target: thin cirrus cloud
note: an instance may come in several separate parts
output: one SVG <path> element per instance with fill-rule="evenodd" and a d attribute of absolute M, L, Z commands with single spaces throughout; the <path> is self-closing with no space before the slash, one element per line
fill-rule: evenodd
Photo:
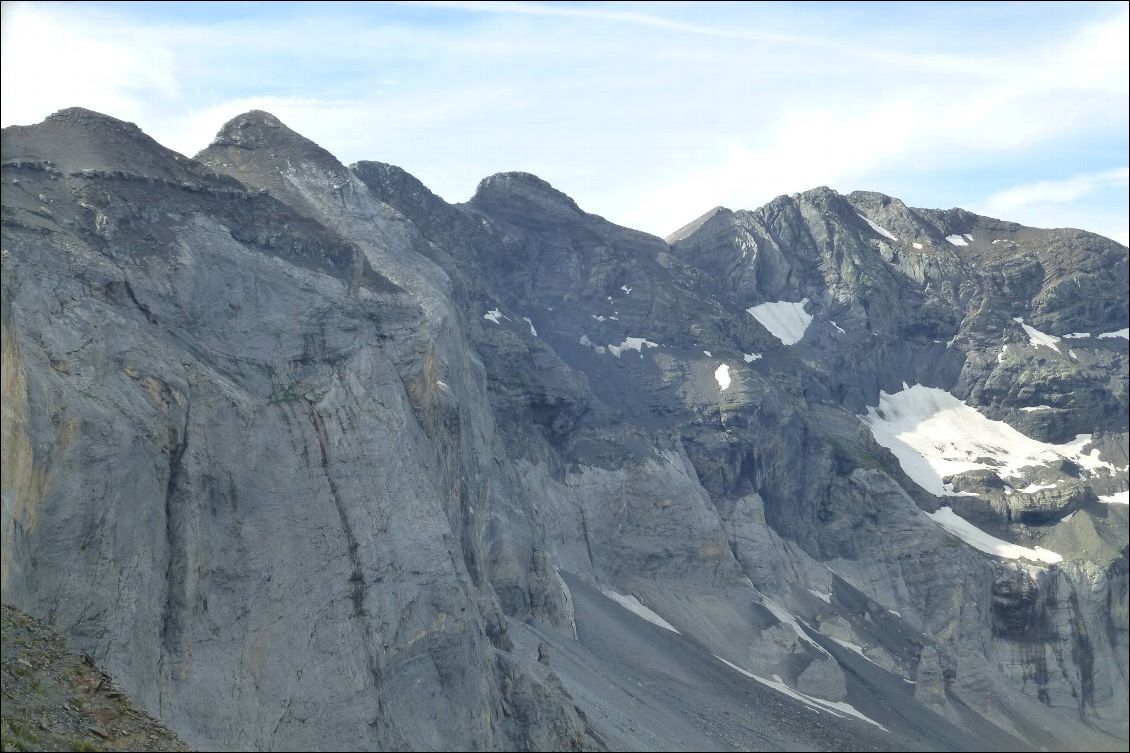
<path fill-rule="evenodd" d="M 1025 185 L 1018 186 L 992 194 L 985 200 L 985 205 L 993 211 L 1006 212 L 1018 211 L 1033 205 L 1070 203 L 1108 188 L 1119 188 L 1126 189 L 1130 183 L 1130 168 L 1123 167 L 1096 173 L 1073 176 L 1064 180 L 1052 181 L 1040 181 Z"/>
<path fill-rule="evenodd" d="M 51 4 L 5 3 L 3 17 L 3 124 L 32 123 L 65 106 L 80 105 L 136 122 L 162 143 L 189 155 L 206 146 L 223 122 L 246 109 L 267 109 L 347 162 L 370 158 L 402 165 L 448 201 L 464 201 L 484 175 L 514 169 L 538 173 L 594 213 L 663 236 L 714 205 L 753 209 L 777 195 L 825 185 L 841 190 L 881 190 L 918 206 L 961 206 L 1030 224 L 1083 226 L 1126 242 L 1127 188 L 1110 167 L 1127 163 L 1127 11 L 1124 4 L 1076 4 L 1039 12 L 1008 3 L 952 6 L 810 5 L 427 2 L 371 5 Z M 44 39 L 51 39 L 52 55 L 41 54 Z"/>
<path fill-rule="evenodd" d="M 976 208 L 983 213 L 1031 225 L 1049 224 L 1081 227 L 1106 221 L 1092 206 L 1095 197 L 1110 194 L 1126 196 L 1130 187 L 1130 168 L 1124 167 L 1093 173 L 1074 175 L 1063 180 L 1041 181 L 1015 186 L 990 195 Z M 1130 244 L 1130 224 L 1123 217 L 1123 226 L 1111 225 L 1104 234 L 1125 245 Z"/>

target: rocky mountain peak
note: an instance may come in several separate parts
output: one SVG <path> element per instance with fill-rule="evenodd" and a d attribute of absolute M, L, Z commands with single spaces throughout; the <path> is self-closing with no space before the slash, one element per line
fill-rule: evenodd
<path fill-rule="evenodd" d="M 135 124 L 81 107 L 72 107 L 55 112 L 40 123 L 28 126 L 12 126 L 4 129 L 4 159 L 43 164 L 61 172 L 93 171 L 179 182 L 214 181 L 217 176 L 186 157 L 161 145 Z"/>
<path fill-rule="evenodd" d="M 350 170 L 375 193 L 377 197 L 389 204 L 396 206 L 403 212 L 413 217 L 421 213 L 428 213 L 446 205 L 441 198 L 437 196 L 418 179 L 407 171 L 395 165 L 373 161 L 361 161 L 351 165 Z"/>
<path fill-rule="evenodd" d="M 291 206 L 303 206 L 309 213 L 314 211 L 307 198 L 296 187 L 294 180 L 300 171 L 327 191 L 341 191 L 351 180 L 351 173 L 332 154 L 310 139 L 294 131 L 272 114 L 259 110 L 253 110 L 229 120 L 220 130 L 211 145 L 196 155 L 195 159 L 220 173 L 234 177 L 249 186 L 267 190 L 279 197 L 286 197 Z"/>
<path fill-rule="evenodd" d="M 852 207 L 846 196 L 827 186 L 819 186 L 792 196 L 799 205 L 807 205 L 829 215 L 850 216 L 853 211 Z"/>
<path fill-rule="evenodd" d="M 798 196 L 809 201 L 817 201 L 822 199 L 827 200 L 838 198 L 842 198 L 842 195 L 834 189 L 827 186 L 817 186 L 799 193 Z"/>
<path fill-rule="evenodd" d="M 847 195 L 848 200 L 855 204 L 872 204 L 880 206 L 884 206 L 892 205 L 900 207 L 907 206 L 900 200 L 880 192 L 873 191 L 857 190 Z"/>
<path fill-rule="evenodd" d="M 143 134 L 142 130 L 134 123 L 122 120 L 82 107 L 70 107 L 53 113 L 45 119 L 49 122 L 81 128 L 99 128 L 116 130 L 124 133 Z"/>
<path fill-rule="evenodd" d="M 583 217 L 584 213 L 569 196 L 554 188 L 551 184 L 535 175 L 523 172 L 504 172 L 489 176 L 481 181 L 469 204 L 478 207 L 492 207 L 500 209 L 507 207 L 520 210 L 534 210 L 561 217 Z"/>
<path fill-rule="evenodd" d="M 250 149 L 274 146 L 303 138 L 283 124 L 281 120 L 269 113 L 261 110 L 253 110 L 231 118 L 218 132 L 211 145 L 217 147 L 231 146 Z"/>
<path fill-rule="evenodd" d="M 222 156 L 234 157 L 237 152 L 255 153 L 253 158 L 246 154 L 238 159 L 242 162 L 252 160 L 263 169 L 276 170 L 282 165 L 291 166 L 302 163 L 323 168 L 344 175 L 348 172 L 333 155 L 315 142 L 290 128 L 272 114 L 259 110 L 253 110 L 230 119 L 220 130 L 210 146 L 197 155 L 197 159 L 206 163 L 223 162 Z"/>
<path fill-rule="evenodd" d="M 699 217 L 670 234 L 665 239 L 667 243 L 673 244 L 692 235 L 713 221 L 717 219 L 723 222 L 734 215 L 732 211 L 722 206 L 716 206 Z"/>

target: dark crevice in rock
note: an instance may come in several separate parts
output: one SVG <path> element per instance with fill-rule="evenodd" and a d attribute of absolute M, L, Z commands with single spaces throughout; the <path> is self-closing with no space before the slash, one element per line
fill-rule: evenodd
<path fill-rule="evenodd" d="M 143 315 L 150 324 L 158 324 L 157 319 L 150 308 L 144 304 L 138 299 L 134 290 L 128 279 L 123 280 L 125 290 L 130 300 Z"/>
<path fill-rule="evenodd" d="M 1072 659 L 1078 668 L 1081 694 L 1079 701 L 1081 715 L 1085 714 L 1085 706 L 1094 707 L 1094 652 L 1086 623 L 1081 610 L 1077 593 L 1073 587 L 1069 599 L 1071 611 L 1070 624 L 1073 632 L 1072 649 Z"/>
<path fill-rule="evenodd" d="M 375 704 L 374 714 L 367 724 L 374 729 L 390 729 L 390 722 L 385 711 L 381 691 L 382 686 L 380 669 L 374 650 L 374 638 L 368 613 L 365 607 L 366 597 L 366 584 L 359 552 L 359 546 L 342 497 L 331 472 L 328 446 L 329 442 L 323 418 L 314 405 L 307 403 L 306 408 L 319 447 L 321 467 L 340 522 L 342 533 L 347 543 L 347 555 L 352 569 L 348 580 L 354 627 L 359 630 L 368 672 L 371 679 Z"/>
<path fill-rule="evenodd" d="M 188 600 L 188 575 L 189 559 L 186 524 L 190 501 L 182 489 L 184 455 L 188 449 L 190 409 L 186 409 L 183 425 L 179 429 L 169 426 L 169 441 L 168 474 L 165 492 L 165 544 L 166 550 L 165 587 L 165 603 L 162 611 L 161 638 L 164 659 L 175 665 L 180 661 L 181 643 Z"/>

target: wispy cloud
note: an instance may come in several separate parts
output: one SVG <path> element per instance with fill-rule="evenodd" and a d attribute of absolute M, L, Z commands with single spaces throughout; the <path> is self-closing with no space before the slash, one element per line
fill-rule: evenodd
<path fill-rule="evenodd" d="M 1058 204 L 1074 202 L 1092 195 L 1099 191 L 1115 188 L 1126 189 L 1130 184 L 1130 168 L 1123 167 L 1096 173 L 1077 175 L 1061 180 L 1046 180 L 1013 187 L 1009 189 L 991 194 L 984 200 L 987 211 L 998 212 L 1005 217 L 1010 212 L 1021 210 L 1035 205 Z"/>
<path fill-rule="evenodd" d="M 405 0 L 404 5 L 441 8 L 470 13 L 567 18 L 637 26 L 689 35 L 736 41 L 785 45 L 826 52 L 876 63 L 891 64 L 917 70 L 931 70 L 994 77 L 1009 75 L 1009 66 L 1003 69 L 999 66 L 988 68 L 962 55 L 941 53 L 927 54 L 920 52 L 912 53 L 872 46 L 847 44 L 835 37 L 824 37 L 791 33 L 747 25 L 725 26 L 686 22 L 651 13 L 602 8 L 598 6 L 552 5 L 523 2 L 460 2 L 456 0 Z"/>
<path fill-rule="evenodd" d="M 975 202 L 973 207 L 982 213 L 1040 227 L 1073 226 L 1091 230 L 1107 236 L 1125 245 L 1130 244 L 1130 224 L 1127 220 L 1126 211 L 1130 182 L 1130 166 L 1090 173 L 1074 175 L 1062 180 L 1043 180 L 1015 186 L 989 195 L 981 202 Z"/>

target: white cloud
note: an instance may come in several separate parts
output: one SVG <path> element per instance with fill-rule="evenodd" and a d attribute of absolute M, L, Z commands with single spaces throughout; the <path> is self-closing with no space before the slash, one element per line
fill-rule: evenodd
<path fill-rule="evenodd" d="M 86 34 L 79 26 L 60 22 L 58 11 L 44 9 L 37 5 L 5 3 L 3 10 L 0 81 L 4 125 L 36 123 L 51 112 L 71 106 L 82 106 L 110 113 L 122 119 L 141 121 L 153 105 L 168 104 L 178 98 L 179 86 L 173 71 L 173 59 L 169 51 L 127 28 L 119 35 Z"/>

